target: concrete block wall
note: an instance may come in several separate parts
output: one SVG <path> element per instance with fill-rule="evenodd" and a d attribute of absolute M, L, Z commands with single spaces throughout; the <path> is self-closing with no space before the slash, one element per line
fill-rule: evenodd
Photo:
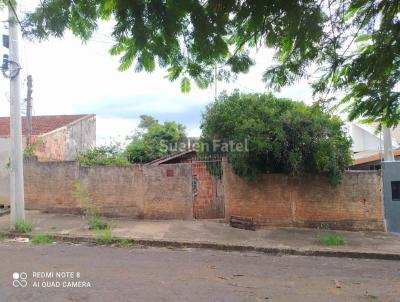
<path fill-rule="evenodd" d="M 350 171 L 346 172 L 341 184 L 334 188 L 329 184 L 328 178 L 322 175 L 309 175 L 297 178 L 281 174 L 275 174 L 263 175 L 258 181 L 250 182 L 236 175 L 228 163 L 223 162 L 224 176 L 223 180 L 226 218 L 228 219 L 233 215 L 253 218 L 259 226 L 288 226 L 311 227 L 327 227 L 336 229 L 359 230 L 384 230 L 383 205 L 381 187 L 381 177 L 378 171 Z"/>
<path fill-rule="evenodd" d="M 48 162 L 40 162 L 31 160 L 26 162 L 24 167 L 25 189 L 25 203 L 27 209 L 36 209 L 54 212 L 75 213 L 81 212 L 83 205 L 79 203 L 73 195 L 73 183 L 79 181 L 81 185 L 88 193 L 92 201 L 99 209 L 102 215 L 118 217 L 162 219 L 191 219 L 193 215 L 192 202 L 191 169 L 190 164 L 182 164 L 155 166 L 143 166 L 135 165 L 127 167 L 81 167 L 76 161 Z"/>

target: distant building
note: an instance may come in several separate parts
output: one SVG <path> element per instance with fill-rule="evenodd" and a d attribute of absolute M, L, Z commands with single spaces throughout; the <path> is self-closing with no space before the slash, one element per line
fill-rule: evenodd
<path fill-rule="evenodd" d="M 353 141 L 352 152 L 353 150 L 353 164 L 351 168 L 357 170 L 376 170 L 381 169 L 381 163 L 383 159 L 383 137 L 381 132 L 377 132 L 377 124 L 361 124 L 353 123 L 349 125 L 349 133 Z M 400 127 L 391 129 L 392 145 L 393 152 L 396 160 L 400 160 Z"/>
<path fill-rule="evenodd" d="M 36 155 L 38 159 L 44 161 L 73 160 L 77 154 L 90 148 L 95 147 L 96 141 L 96 116 L 92 114 L 86 115 L 67 115 L 35 116 L 32 117 L 32 128 L 30 142 L 36 144 Z M 10 138 L 9 117 L 0 117 L 0 205 L 8 201 L 9 191 L 9 172 L 6 168 L 9 161 L 10 153 Z M 23 146 L 26 142 L 25 135 L 27 122 L 25 117 L 22 117 L 22 124 Z"/>

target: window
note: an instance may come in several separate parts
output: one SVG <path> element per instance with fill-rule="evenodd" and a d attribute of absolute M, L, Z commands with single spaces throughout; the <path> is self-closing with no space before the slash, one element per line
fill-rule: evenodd
<path fill-rule="evenodd" d="M 391 182 L 392 194 L 392 201 L 400 201 L 400 181 L 393 181 Z"/>

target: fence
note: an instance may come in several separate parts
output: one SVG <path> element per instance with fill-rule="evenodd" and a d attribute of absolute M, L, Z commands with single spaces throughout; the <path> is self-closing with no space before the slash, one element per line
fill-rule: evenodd
<path fill-rule="evenodd" d="M 334 188 L 329 184 L 328 178 L 323 175 L 306 175 L 298 178 L 280 174 L 271 174 L 263 175 L 258 181 L 250 182 L 234 174 L 228 163 L 224 162 L 224 193 L 226 217 L 239 216 L 253 218 L 258 226 L 281 226 L 324 227 L 353 230 L 384 230 L 384 226 L 381 177 L 378 171 L 350 171 L 346 172 L 341 184 Z"/>
<path fill-rule="evenodd" d="M 94 204 L 98 207 L 103 215 L 122 217 L 157 219 L 189 219 L 193 218 L 192 197 L 191 168 L 189 164 L 180 164 L 156 166 L 143 166 L 135 165 L 127 167 L 104 167 L 100 166 L 92 167 L 81 167 L 78 162 L 71 161 L 57 162 L 44 162 L 30 161 L 25 163 L 24 169 L 25 183 L 25 201 L 27 209 L 36 209 L 49 211 L 75 213 L 81 212 L 81 206 L 73 196 L 73 183 L 79 181 L 81 185 L 89 194 Z"/>

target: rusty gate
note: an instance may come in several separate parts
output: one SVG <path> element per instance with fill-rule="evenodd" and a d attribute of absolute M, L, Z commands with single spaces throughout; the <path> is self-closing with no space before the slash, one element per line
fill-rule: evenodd
<path fill-rule="evenodd" d="M 222 177 L 223 172 L 222 167 L 222 156 L 214 154 L 212 155 L 196 156 L 191 160 L 192 168 L 192 177 L 193 199 L 193 214 L 195 219 L 213 219 L 224 218 L 225 214 Z"/>

